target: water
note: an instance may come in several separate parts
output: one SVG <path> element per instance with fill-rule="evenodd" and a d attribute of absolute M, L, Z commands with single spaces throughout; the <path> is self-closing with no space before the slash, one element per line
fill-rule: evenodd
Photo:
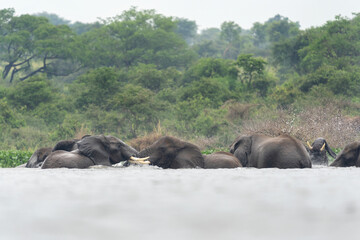
<path fill-rule="evenodd" d="M 69 169 L 0 169 L 0 239 L 158 239 L 240 239 L 246 240 L 257 239 L 302 239 L 358 239 L 360 232 L 360 168 L 324 168 L 285 170 L 275 169 L 248 169 L 244 168 L 208 170 L 200 169 L 165 170 L 149 166 L 135 167 L 126 168 L 73 170 Z"/>

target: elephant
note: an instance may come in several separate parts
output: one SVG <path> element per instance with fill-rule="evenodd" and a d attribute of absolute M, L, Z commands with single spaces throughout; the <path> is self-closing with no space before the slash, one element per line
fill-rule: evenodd
<path fill-rule="evenodd" d="M 227 168 L 233 168 L 242 167 L 242 166 L 238 158 L 237 158 L 232 154 L 228 152 L 227 152 L 219 151 L 221 152 L 217 152 L 207 155 L 203 154 L 204 162 L 204 168 L 207 169 Z"/>
<path fill-rule="evenodd" d="M 343 150 L 338 154 L 335 160 L 330 166 L 337 167 L 348 167 L 353 166 L 360 167 L 360 142 L 354 142 L 345 146 Z"/>
<path fill-rule="evenodd" d="M 81 140 L 77 142 L 77 149 L 72 151 L 58 150 L 51 152 L 49 156 L 45 160 L 41 167 L 42 169 L 51 168 L 87 168 L 94 165 L 101 165 L 110 166 L 119 162 L 128 160 L 132 156 L 138 155 L 138 151 L 133 148 L 114 136 L 95 135 L 93 136 L 84 136 Z"/>
<path fill-rule="evenodd" d="M 260 134 L 255 134 L 250 136 L 244 135 L 237 137 L 230 147 L 230 153 L 233 153 L 240 161 L 243 167 L 268 168 L 311 168 L 312 164 L 308 153 L 304 145 L 296 139 L 287 135 L 282 135 L 275 137 L 271 137 Z"/>
<path fill-rule="evenodd" d="M 336 157 L 336 155 L 329 146 L 325 139 L 320 137 L 320 138 L 315 139 L 315 140 L 310 146 L 309 142 L 307 142 L 309 155 L 313 165 L 323 165 L 328 166 L 328 158 L 326 152 L 333 158 L 335 159 Z"/>
<path fill-rule="evenodd" d="M 73 139 L 69 140 L 62 140 L 56 143 L 56 145 L 52 148 L 50 147 L 40 148 L 35 151 L 26 164 L 25 167 L 30 168 L 40 168 L 42 164 L 46 158 L 50 153 L 58 150 L 62 150 L 67 151 L 69 152 L 77 149 L 77 145 L 76 143 L 80 140 L 78 139 Z M 87 136 L 90 136 L 86 134 L 83 138 Z"/>
<path fill-rule="evenodd" d="M 52 151 L 53 148 L 49 147 L 43 147 L 45 148 L 40 148 L 35 151 L 32 155 L 28 161 L 25 166 L 27 168 L 37 168 L 41 167 L 42 164 L 46 158 Z"/>
<path fill-rule="evenodd" d="M 194 168 L 204 168 L 204 159 L 199 148 L 195 145 L 188 142 L 183 141 L 177 138 L 169 136 L 164 136 L 156 141 L 151 145 L 139 152 L 136 156 L 140 158 L 149 157 L 148 160 L 150 163 L 150 165 L 154 165 L 165 169 Z"/>

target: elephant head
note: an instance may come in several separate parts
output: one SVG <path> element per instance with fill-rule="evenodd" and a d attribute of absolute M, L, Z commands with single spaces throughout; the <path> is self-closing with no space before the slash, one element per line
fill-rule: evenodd
<path fill-rule="evenodd" d="M 39 148 L 41 149 L 37 149 L 32 155 L 26 164 L 25 167 L 30 168 L 37 168 L 41 167 L 42 164 L 48 155 L 51 153 L 52 149 L 53 148 Z"/>
<path fill-rule="evenodd" d="M 240 161 L 243 167 L 270 168 L 307 168 L 311 167 L 311 161 L 308 153 L 303 145 L 300 141 L 288 135 L 281 135 L 274 137 L 267 136 L 262 134 L 256 134 L 249 136 L 240 136 L 234 141 L 230 147 L 230 152 L 234 154 Z"/>
<path fill-rule="evenodd" d="M 132 156 L 134 156 L 139 152 L 133 148 L 114 136 L 96 135 L 98 136 L 85 136 L 84 138 L 77 142 L 79 153 L 89 158 L 93 161 L 95 165 L 105 165 L 109 166 L 113 164 L 119 163 L 119 162 L 128 160 Z"/>
<path fill-rule="evenodd" d="M 84 136 L 81 140 L 77 142 L 77 149 L 70 152 L 63 150 L 58 150 L 54 151 L 48 156 L 44 162 L 41 167 L 44 168 L 87 168 L 94 165 L 101 165 L 110 166 L 121 161 L 127 160 L 138 153 L 135 149 L 126 144 L 119 139 L 112 136 L 97 135 L 95 136 Z"/>
<path fill-rule="evenodd" d="M 309 156 L 310 154 L 310 158 L 313 164 L 318 165 L 328 165 L 328 158 L 326 152 L 332 157 L 335 159 L 336 157 L 336 155 L 329 146 L 325 139 L 323 138 L 318 138 L 310 145 L 307 141 Z"/>
<path fill-rule="evenodd" d="M 345 146 L 345 147 L 339 154 L 335 160 L 330 166 L 339 167 L 348 167 L 353 166 L 360 167 L 360 142 L 354 142 Z"/>
<path fill-rule="evenodd" d="M 234 154 L 240 161 L 241 165 L 245 167 L 246 166 L 248 165 L 248 160 L 249 162 L 248 156 L 251 154 L 252 138 L 251 136 L 246 136 L 242 135 L 244 136 L 240 136 L 237 138 L 235 140 L 230 146 L 230 153 Z"/>
<path fill-rule="evenodd" d="M 168 136 L 164 136 L 159 139 L 151 145 L 140 152 L 137 156 L 141 158 L 147 157 L 151 165 L 155 165 L 162 168 L 170 168 L 174 169 L 183 168 L 193 168 L 197 167 L 204 168 L 204 159 L 199 148 L 193 144 L 181 140 L 173 137 Z"/>

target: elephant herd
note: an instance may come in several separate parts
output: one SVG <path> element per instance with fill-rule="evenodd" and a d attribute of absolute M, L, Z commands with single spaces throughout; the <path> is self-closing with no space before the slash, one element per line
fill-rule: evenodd
<path fill-rule="evenodd" d="M 311 145 L 307 141 L 307 146 L 303 145 L 299 140 L 287 135 L 282 135 L 275 137 L 271 137 L 259 134 L 245 135 L 237 137 L 231 145 L 228 152 L 216 152 L 208 155 L 202 154 L 199 148 L 195 145 L 170 136 L 166 136 L 162 137 L 146 148 L 139 151 L 123 142 L 118 138 L 113 136 L 95 135 L 86 135 L 80 139 L 65 140 L 58 142 L 53 148 L 41 148 L 35 151 L 25 166 L 29 168 L 87 168 L 97 165 L 111 166 L 120 163 L 126 166 L 133 164 L 143 164 L 154 165 L 165 169 L 194 168 L 203 168 L 207 169 L 249 167 L 260 168 L 310 168 L 314 165 L 328 165 L 328 160 L 326 152 L 336 160 L 330 166 L 340 167 L 355 166 L 360 166 L 360 142 L 355 142 L 346 146 L 341 153 L 337 156 L 331 149 L 324 138 L 318 138 Z"/>

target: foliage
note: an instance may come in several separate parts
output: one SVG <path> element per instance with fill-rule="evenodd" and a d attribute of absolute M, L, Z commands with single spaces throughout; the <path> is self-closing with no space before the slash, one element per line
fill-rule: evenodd
<path fill-rule="evenodd" d="M 202 78 L 220 78 L 228 76 L 235 78 L 237 77 L 237 70 L 234 70 L 233 65 L 233 60 L 228 60 L 209 58 L 201 58 L 186 71 L 182 79 L 182 83 L 191 83 L 195 81 L 199 81 Z"/>
<path fill-rule="evenodd" d="M 277 105 L 279 108 L 286 108 L 290 106 L 291 104 L 295 102 L 297 98 L 301 95 L 300 91 L 295 87 L 293 83 L 289 82 L 290 83 L 286 83 L 280 86 L 277 86 L 271 96 L 270 96 L 274 101 Z"/>
<path fill-rule="evenodd" d="M 0 168 L 4 168 L 15 167 L 27 162 L 31 156 L 32 154 L 33 153 L 29 151 L 9 150 L 5 150 L 7 151 L 0 151 Z"/>
<path fill-rule="evenodd" d="M 242 70 L 240 77 L 242 82 L 246 82 L 248 86 L 248 87 L 252 84 L 252 80 L 256 77 L 262 75 L 264 71 L 265 67 L 266 61 L 260 57 L 254 57 L 250 54 L 242 54 L 237 57 L 236 65 L 239 66 Z"/>
<path fill-rule="evenodd" d="M 229 21 L 231 22 L 223 22 L 221 25 L 221 31 L 220 36 L 227 44 L 227 45 L 223 53 L 223 57 L 225 58 L 229 58 L 233 59 L 237 57 L 238 52 L 235 51 L 236 47 L 240 40 L 241 27 L 237 24 L 235 22 Z"/>
<path fill-rule="evenodd" d="M 39 13 L 35 14 L 35 16 L 38 16 L 47 18 L 51 24 L 52 23 L 54 25 L 69 25 L 71 21 L 65 19 L 58 16 L 58 15 L 50 13 L 44 12 Z"/>
<path fill-rule="evenodd" d="M 65 117 L 63 122 L 55 128 L 55 130 L 51 133 L 50 138 L 55 141 L 55 140 L 68 139 L 72 139 L 76 135 L 78 131 L 83 128 L 83 121 L 75 115 L 71 115 L 67 114 Z"/>
<path fill-rule="evenodd" d="M 224 86 L 224 84 L 218 81 L 220 79 L 205 78 L 201 78 L 200 80 L 192 82 L 191 84 L 183 89 L 180 99 L 185 101 L 189 99 L 191 99 L 195 96 L 201 97 L 201 98 L 210 100 L 209 101 L 209 106 L 214 107 L 218 107 L 229 98 L 230 95 L 230 91 Z"/>
<path fill-rule="evenodd" d="M 208 137 L 216 136 L 222 128 L 224 126 L 228 123 L 226 121 L 222 116 L 226 114 L 226 110 L 222 109 L 215 109 L 217 110 L 209 109 L 204 109 L 195 120 L 193 126 L 196 134 L 203 136 Z"/>
<path fill-rule="evenodd" d="M 93 104 L 99 106 L 106 107 L 114 94 L 119 90 L 118 77 L 118 72 L 113 68 L 102 67 L 92 70 L 81 76 L 71 85 L 73 86 L 70 90 L 72 96 L 76 106 L 79 108 L 84 108 L 89 105 Z"/>
<path fill-rule="evenodd" d="M 5 79 L 10 75 L 10 82 L 13 82 L 15 76 L 20 74 L 20 81 L 24 80 L 36 74 L 41 73 L 56 74 L 56 65 L 51 61 L 60 59 L 64 60 L 72 57 L 71 43 L 75 36 L 67 25 L 51 25 L 45 17 L 39 17 L 28 15 L 14 16 L 14 11 L 11 9 L 4 9 L 0 15 L 5 16 L 0 18 L 2 28 L 0 36 L 0 60 L 5 63 L 2 74 L 2 78 Z M 34 64 L 35 61 L 41 61 L 42 63 L 39 67 Z M 67 72 L 62 72 L 63 75 L 70 74 Z"/>
<path fill-rule="evenodd" d="M 176 21 L 171 18 L 157 14 L 152 10 L 137 11 L 135 7 L 129 10 L 124 12 L 120 15 L 106 21 L 106 25 L 100 28 L 91 30 L 81 36 L 81 45 L 85 46 L 84 53 L 81 57 L 82 62 L 87 66 L 94 67 L 104 66 L 129 67 L 134 66 L 140 63 L 149 64 L 154 64 L 160 68 L 166 68 L 174 65 L 184 67 L 189 65 L 196 55 L 188 48 L 185 41 L 179 35 L 175 33 L 176 25 Z"/>
<path fill-rule="evenodd" d="M 171 73 L 176 74 L 176 72 L 171 72 L 165 70 L 167 69 L 161 70 L 157 70 L 156 65 L 150 64 L 140 64 L 138 65 L 133 67 L 129 72 L 129 79 L 132 83 L 137 84 L 143 87 L 151 90 L 156 92 L 166 87 L 168 87 L 172 85 L 174 81 L 172 80 L 177 77 L 175 76 L 170 76 L 173 74 Z"/>
<path fill-rule="evenodd" d="M 130 129 L 131 133 L 131 137 L 137 137 L 140 126 L 145 122 L 149 125 L 155 126 L 158 121 L 157 112 L 161 110 L 161 105 L 156 101 L 154 97 L 154 93 L 147 89 L 142 88 L 141 86 L 137 86 L 130 84 L 123 87 L 113 98 L 112 103 L 115 109 L 117 109 L 124 114 L 122 121 Z"/>
<path fill-rule="evenodd" d="M 195 21 L 191 21 L 187 19 L 179 18 L 177 18 L 176 21 L 177 26 L 176 27 L 175 32 L 181 36 L 187 43 L 187 44 L 192 45 L 196 36 L 197 32 L 197 26 Z"/>
<path fill-rule="evenodd" d="M 0 131 L 2 131 L 4 126 L 8 126 L 12 128 L 17 128 L 23 125 L 24 125 L 24 120 L 14 111 L 11 108 L 7 102 L 6 99 L 0 99 Z"/>
<path fill-rule="evenodd" d="M 274 43 L 283 41 L 283 40 L 297 36 L 300 32 L 300 27 L 299 23 L 293 22 L 287 18 L 278 14 L 269 19 L 263 24 L 256 22 L 251 30 L 255 36 L 255 45 L 260 46 L 266 47 L 266 42 Z"/>
<path fill-rule="evenodd" d="M 55 89 L 52 88 L 50 82 L 46 80 L 44 76 L 35 76 L 24 81 L 19 83 L 12 87 L 7 95 L 8 100 L 13 105 L 19 108 L 24 107 L 27 109 L 32 110 L 36 108 L 40 104 L 46 102 L 51 102 L 55 97 Z"/>

